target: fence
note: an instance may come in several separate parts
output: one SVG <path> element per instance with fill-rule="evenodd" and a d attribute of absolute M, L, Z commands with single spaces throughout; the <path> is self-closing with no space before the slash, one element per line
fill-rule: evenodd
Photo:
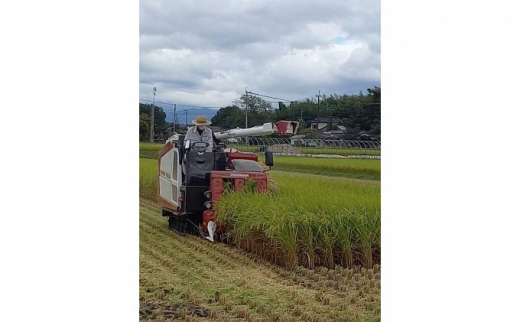
<path fill-rule="evenodd" d="M 229 148 L 234 148 L 240 151 L 258 153 L 266 151 L 272 151 L 275 155 L 294 156 L 330 157 L 345 158 L 362 158 L 381 159 L 381 143 L 378 141 L 338 140 L 316 139 L 298 139 L 276 138 L 254 137 L 245 138 L 228 139 L 221 141 Z"/>

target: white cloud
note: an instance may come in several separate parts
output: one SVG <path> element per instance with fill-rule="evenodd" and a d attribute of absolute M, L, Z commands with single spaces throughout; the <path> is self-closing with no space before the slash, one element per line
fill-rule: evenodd
<path fill-rule="evenodd" d="M 169 102 L 199 105 L 224 106 L 244 93 L 246 86 L 250 91 L 290 99 L 299 99 L 311 96 L 319 90 L 330 93 L 355 93 L 380 83 L 380 1 L 341 1 L 324 0 L 319 2 L 303 1 L 186 1 L 142 0 L 140 4 L 140 98 L 151 99 L 153 85 L 158 87 L 158 95 Z"/>

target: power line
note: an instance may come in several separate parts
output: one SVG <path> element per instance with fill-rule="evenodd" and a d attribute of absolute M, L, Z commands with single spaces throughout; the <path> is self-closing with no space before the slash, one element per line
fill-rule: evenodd
<path fill-rule="evenodd" d="M 153 143 L 154 141 L 154 119 L 155 101 L 156 91 L 156 87 L 153 88 L 153 93 L 154 99 L 152 104 L 151 113 L 151 121 L 150 138 L 150 142 Z"/>
<path fill-rule="evenodd" d="M 305 101 L 306 100 L 310 99 L 311 98 L 307 98 L 295 100 L 291 100 L 273 97 L 271 96 L 260 94 L 254 92 L 246 91 L 247 93 L 245 94 L 252 94 L 257 96 L 270 98 L 278 101 L 267 101 L 266 99 L 266 102 L 271 103 L 277 103 L 281 101 L 288 103 Z M 155 102 L 155 104 L 161 104 L 173 106 L 176 105 L 179 107 L 198 108 L 216 109 L 220 109 L 224 107 L 207 106 L 189 105 L 164 102 Z M 146 102 L 152 102 L 152 100 L 140 99 L 138 100 Z"/>
<path fill-rule="evenodd" d="M 256 93 L 250 91 L 246 91 L 247 93 L 255 95 L 262 97 L 265 97 L 281 101 L 289 102 L 293 102 L 295 100 L 289 100 L 280 98 L 272 97 L 273 96 L 264 95 Z"/>
<path fill-rule="evenodd" d="M 172 110 L 167 110 L 162 112 L 169 112 L 178 113 L 176 114 L 180 113 L 187 114 L 189 116 L 197 116 L 201 114 L 199 113 L 185 113 L 188 111 L 192 111 L 190 110 L 176 110 L 178 111 Z"/>
<path fill-rule="evenodd" d="M 313 101 L 313 97 L 308 97 L 300 99 L 293 100 L 289 100 L 285 99 L 277 98 L 265 95 L 260 95 L 256 93 L 248 91 L 248 93 L 258 95 L 256 96 L 261 96 L 271 98 L 279 101 L 268 101 L 266 99 L 266 102 L 273 103 L 277 103 L 280 101 L 289 102 L 289 103 L 298 102 L 303 102 L 308 100 L 309 101 Z"/>
<path fill-rule="evenodd" d="M 218 109 L 223 108 L 221 107 L 216 107 L 204 106 L 190 105 L 174 103 L 160 102 L 154 102 L 157 104 L 164 104 L 173 106 L 175 105 L 184 107 L 201 108 Z M 150 100 L 142 99 L 138 99 L 141 101 L 149 102 L 153 102 Z"/>

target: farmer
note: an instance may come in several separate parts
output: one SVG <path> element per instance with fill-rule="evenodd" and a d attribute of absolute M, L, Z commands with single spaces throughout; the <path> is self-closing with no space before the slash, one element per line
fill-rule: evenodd
<path fill-rule="evenodd" d="M 184 141 L 189 140 L 193 143 L 194 142 L 204 142 L 209 144 L 207 148 L 206 147 L 206 152 L 213 152 L 213 142 L 218 145 L 220 142 L 214 135 L 212 130 L 208 126 L 212 123 L 203 115 L 199 115 L 196 119 L 192 121 L 193 126 L 188 129 Z"/>

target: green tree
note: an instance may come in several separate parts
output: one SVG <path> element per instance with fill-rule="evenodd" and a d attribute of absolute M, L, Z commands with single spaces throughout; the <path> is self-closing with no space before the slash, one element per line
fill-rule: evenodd
<path fill-rule="evenodd" d="M 378 123 L 374 123 L 371 128 L 369 132 L 372 136 L 373 136 L 378 140 L 382 139 L 381 138 L 381 126 L 380 122 Z"/>
<path fill-rule="evenodd" d="M 139 103 L 140 127 L 140 140 L 147 140 L 143 138 L 149 138 L 149 130 L 151 126 L 150 121 L 152 104 Z M 156 136 L 159 134 L 167 135 L 168 129 L 170 124 L 166 122 L 166 113 L 164 112 L 162 107 L 155 105 L 154 112 L 154 132 Z M 147 117 L 147 119 L 143 119 L 143 128 L 146 121 L 148 125 L 148 134 L 142 137 L 141 134 L 142 127 L 141 126 L 142 117 L 143 115 Z"/>
<path fill-rule="evenodd" d="M 372 89 L 367 89 L 368 95 L 367 95 L 370 101 L 374 103 L 381 103 L 381 88 L 379 87 L 374 86 L 374 88 Z"/>
<path fill-rule="evenodd" d="M 380 140 L 381 134 L 381 87 L 375 87 L 372 89 L 367 89 L 368 93 L 366 100 L 366 114 L 367 124 L 369 123 L 368 127 L 369 133 Z"/>
<path fill-rule="evenodd" d="M 245 115 L 247 112 L 247 127 L 250 127 L 260 125 L 266 122 L 270 122 L 275 121 L 276 114 L 270 103 L 257 96 L 253 95 L 246 95 L 244 94 L 238 99 L 233 102 L 233 105 L 241 109 L 244 113 L 244 122 L 239 125 L 241 127 L 245 127 Z"/>
<path fill-rule="evenodd" d="M 268 102 L 257 96 L 253 95 L 242 95 L 240 99 L 235 101 L 235 105 L 236 105 L 242 108 L 246 108 L 247 106 L 248 112 L 259 114 L 266 113 L 264 112 L 273 110 L 271 104 Z"/>
<path fill-rule="evenodd" d="M 298 135 L 304 135 L 306 139 L 316 139 L 320 138 L 320 135 L 317 130 L 312 129 L 308 128 L 305 128 L 298 131 Z"/>
<path fill-rule="evenodd" d="M 232 106 L 222 108 L 212 120 L 213 124 L 228 129 L 239 127 L 245 128 L 245 112 L 247 106 L 248 127 L 264 124 L 264 122 L 275 122 L 279 120 L 289 120 L 300 121 L 300 131 L 309 126 L 317 116 L 317 104 L 316 100 L 307 99 L 302 101 L 296 101 L 286 104 L 279 102 L 277 109 L 273 109 L 269 103 L 257 96 L 251 95 L 242 95 L 239 99 L 235 100 Z M 345 95 L 332 94 L 320 101 L 320 117 L 337 117 L 341 119 L 343 124 L 348 129 L 347 133 L 349 138 L 354 139 L 360 131 L 368 131 L 374 136 L 380 138 L 381 120 L 381 88 L 375 86 L 367 90 L 366 96 L 361 90 L 359 94 L 351 95 Z"/>
<path fill-rule="evenodd" d="M 142 141 L 146 140 L 148 134 L 148 140 L 149 138 L 150 117 L 147 115 L 143 113 L 141 113 L 139 119 L 139 140 Z"/>
<path fill-rule="evenodd" d="M 211 119 L 212 125 L 220 127 L 224 129 L 230 129 L 238 127 L 245 127 L 245 113 L 237 106 L 228 106 L 220 109 L 215 116 Z"/>

